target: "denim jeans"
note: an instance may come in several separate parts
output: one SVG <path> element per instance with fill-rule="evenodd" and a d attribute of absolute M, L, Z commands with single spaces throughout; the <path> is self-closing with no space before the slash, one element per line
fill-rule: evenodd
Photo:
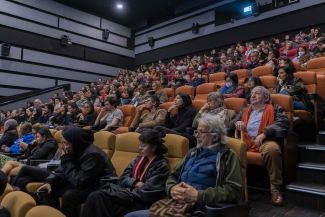
<path fill-rule="evenodd" d="M 298 101 L 293 101 L 293 104 L 294 110 L 306 110 L 306 108 L 304 104 L 302 103 L 304 102 Z M 287 92 L 283 90 L 279 92 L 279 94 L 286 95 L 290 96 L 291 95 Z"/>
<path fill-rule="evenodd" d="M 149 217 L 149 210 L 139 210 L 141 211 L 136 211 L 129 213 L 123 217 Z"/>

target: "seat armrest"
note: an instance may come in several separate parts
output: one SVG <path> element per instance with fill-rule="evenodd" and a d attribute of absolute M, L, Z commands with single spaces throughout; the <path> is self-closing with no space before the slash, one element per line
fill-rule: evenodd
<path fill-rule="evenodd" d="M 275 137 L 280 138 L 286 138 L 288 135 L 288 130 L 275 130 Z"/>
<path fill-rule="evenodd" d="M 107 178 L 100 178 L 99 181 L 99 187 L 103 187 L 104 186 L 108 183 L 117 184 L 117 182 L 119 178 L 120 177 L 109 177 Z"/>
<path fill-rule="evenodd" d="M 119 128 L 120 127 L 114 126 L 108 126 L 108 131 L 110 132 L 114 132 L 115 130 Z"/>
<path fill-rule="evenodd" d="M 30 162 L 30 166 L 37 166 L 42 163 L 47 163 L 51 161 L 49 160 L 31 160 Z"/>
<path fill-rule="evenodd" d="M 152 203 L 159 200 L 163 198 L 165 191 L 163 190 L 146 190 L 142 189 L 141 192 L 140 197 L 141 195 L 141 200 L 145 202 Z"/>
<path fill-rule="evenodd" d="M 317 100 L 318 96 L 318 94 L 316 93 L 308 93 L 309 98 L 313 100 Z"/>
<path fill-rule="evenodd" d="M 235 133 L 235 129 L 226 129 L 227 136 L 229 137 L 233 137 Z"/>
<path fill-rule="evenodd" d="M 235 216 L 248 217 L 249 215 L 249 211 L 251 208 L 251 207 L 245 204 L 222 203 L 216 203 L 214 204 L 209 204 L 205 206 L 205 217 L 226 217 Z"/>
<path fill-rule="evenodd" d="M 11 157 L 17 157 L 23 155 L 23 153 L 1 153 L 1 154 Z"/>
<path fill-rule="evenodd" d="M 129 132 L 135 132 L 136 128 L 134 127 L 128 127 Z"/>
<path fill-rule="evenodd" d="M 47 171 L 50 171 L 51 172 L 56 170 L 60 165 L 61 164 L 48 164 L 47 167 Z"/>

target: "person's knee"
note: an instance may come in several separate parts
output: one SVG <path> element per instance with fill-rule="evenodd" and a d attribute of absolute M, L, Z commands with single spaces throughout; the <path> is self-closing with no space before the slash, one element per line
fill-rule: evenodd
<path fill-rule="evenodd" d="M 264 152 L 265 152 L 269 154 L 270 155 L 281 155 L 281 151 L 279 145 L 277 143 L 273 142 L 267 142 L 265 143 Z"/>
<path fill-rule="evenodd" d="M 76 201 L 78 201 L 78 194 L 75 189 L 69 189 L 71 190 L 67 190 L 62 196 L 62 203 Z"/>

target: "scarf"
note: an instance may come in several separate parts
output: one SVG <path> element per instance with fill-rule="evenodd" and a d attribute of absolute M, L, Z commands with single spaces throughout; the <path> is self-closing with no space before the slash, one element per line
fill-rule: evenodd
<path fill-rule="evenodd" d="M 248 135 L 247 129 L 247 125 L 249 120 L 250 115 L 252 111 L 252 105 L 245 110 L 243 117 L 243 121 L 246 127 L 244 131 L 244 140 L 248 146 L 248 151 L 253 152 L 259 152 L 259 149 L 252 140 L 253 136 L 251 139 Z M 257 135 L 260 135 L 263 129 L 267 126 L 271 125 L 274 121 L 274 109 L 272 105 L 273 104 L 267 104 L 263 113 Z"/>
<path fill-rule="evenodd" d="M 234 92 L 238 86 L 238 84 L 234 84 L 236 85 L 232 85 L 232 86 L 228 88 L 229 87 L 225 86 L 224 87 L 221 92 L 223 93 L 221 94 L 229 94 Z"/>
<path fill-rule="evenodd" d="M 224 123 L 227 115 L 228 110 L 224 107 L 226 106 L 222 106 L 222 107 L 217 108 L 213 110 L 207 110 L 201 115 L 204 116 L 206 114 L 211 114 L 215 115 L 220 119 L 222 123 Z"/>
<path fill-rule="evenodd" d="M 143 156 L 139 159 L 134 168 L 132 174 L 132 178 L 138 179 L 141 183 L 146 172 L 150 165 L 151 166 L 157 159 L 157 155 L 155 155 L 147 165 L 146 165 L 144 169 L 143 167 L 148 160 L 148 158 Z"/>

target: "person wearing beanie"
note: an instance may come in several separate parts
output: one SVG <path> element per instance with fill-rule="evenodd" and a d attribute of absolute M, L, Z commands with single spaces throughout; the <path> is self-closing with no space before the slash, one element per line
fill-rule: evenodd
<path fill-rule="evenodd" d="M 62 147 L 63 151 L 60 159 L 61 162 L 59 167 L 45 179 L 44 184 L 37 190 L 47 190 L 48 194 L 43 197 L 43 205 L 47 205 L 55 208 L 59 210 L 67 217 L 74 217 L 79 211 L 79 205 L 85 202 L 88 195 L 99 188 L 99 179 L 102 178 L 117 177 L 115 168 L 113 166 L 107 154 L 99 148 L 93 144 L 94 138 L 92 131 L 79 128 L 71 128 L 62 134 Z M 59 197 L 62 197 L 62 205 L 60 210 Z"/>

